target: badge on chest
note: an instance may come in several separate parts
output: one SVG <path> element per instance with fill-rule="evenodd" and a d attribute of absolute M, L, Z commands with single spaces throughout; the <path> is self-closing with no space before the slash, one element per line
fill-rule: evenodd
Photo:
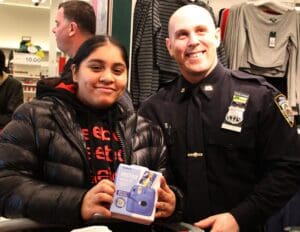
<path fill-rule="evenodd" d="M 249 94 L 247 94 L 235 91 L 233 96 L 232 101 L 229 107 L 224 120 L 221 127 L 223 129 L 229 130 L 237 132 L 241 132 L 242 128 L 242 124 L 244 119 L 244 114 L 247 104 L 249 98 Z"/>

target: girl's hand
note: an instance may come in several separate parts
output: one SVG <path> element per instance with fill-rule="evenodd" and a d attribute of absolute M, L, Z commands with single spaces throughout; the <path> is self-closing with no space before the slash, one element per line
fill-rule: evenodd
<path fill-rule="evenodd" d="M 113 201 L 113 195 L 115 191 L 115 186 L 113 182 L 107 179 L 103 179 L 105 180 L 102 180 L 96 185 L 87 192 L 84 197 L 83 200 L 81 208 L 81 213 L 82 219 L 86 221 L 89 220 L 93 219 L 94 214 L 95 215 L 99 215 L 107 217 L 111 217 L 111 211 L 110 213 L 109 207 Z"/>

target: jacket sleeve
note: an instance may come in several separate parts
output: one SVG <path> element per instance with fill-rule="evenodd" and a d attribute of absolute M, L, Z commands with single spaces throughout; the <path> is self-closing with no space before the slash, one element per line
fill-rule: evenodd
<path fill-rule="evenodd" d="M 13 113 L 18 106 L 23 103 L 23 91 L 22 84 L 19 82 L 13 79 L 12 78 L 11 84 L 10 82 L 7 86 L 8 89 L 5 92 L 7 93 L 6 97 L 5 110 L 6 113 L 3 114 L 2 112 L 0 115 L 0 128 L 5 126 L 11 119 L 11 117 Z M 9 81 L 10 81 L 10 79 L 6 80 Z"/>
<path fill-rule="evenodd" d="M 259 181 L 251 193 L 247 197 L 247 198 L 230 211 L 240 226 L 241 231 L 247 228 L 247 225 L 257 225 L 264 222 L 272 213 L 284 206 L 284 205 L 299 188 L 300 165 L 299 144 L 300 141 L 296 131 L 296 126 L 289 125 L 288 120 L 284 117 L 283 112 L 279 110 L 272 96 L 265 96 L 264 101 L 266 102 L 262 111 L 258 125 L 257 155 L 260 161 L 257 167 L 260 171 Z"/>
<path fill-rule="evenodd" d="M 38 136 L 38 132 L 47 136 L 45 128 L 38 128 L 37 120 L 43 116 L 38 112 L 37 107 L 33 107 L 31 103 L 25 103 L 18 108 L 14 114 L 12 120 L 0 134 L 0 215 L 9 218 L 16 218 L 23 217 L 47 224 L 55 224 L 72 225 L 81 223 L 80 214 L 81 202 L 86 190 L 82 188 L 67 186 L 63 184 L 58 184 L 52 183 L 45 176 L 46 171 L 48 176 L 55 175 L 54 170 L 46 170 L 48 166 L 42 165 L 40 159 L 46 159 L 47 155 L 41 152 L 41 145 L 45 142 Z M 49 137 L 48 143 L 52 137 Z"/>

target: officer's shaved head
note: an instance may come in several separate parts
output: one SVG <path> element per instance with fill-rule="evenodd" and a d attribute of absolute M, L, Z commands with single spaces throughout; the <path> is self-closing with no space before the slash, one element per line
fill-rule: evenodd
<path fill-rule="evenodd" d="M 194 19 L 200 17 L 204 24 L 206 24 L 210 29 L 215 29 L 215 24 L 213 19 L 209 11 L 203 7 L 196 5 L 190 4 L 179 8 L 173 13 L 169 20 L 168 28 L 169 36 L 170 38 L 174 32 L 174 26 L 183 18 L 189 18 L 193 21 Z"/>

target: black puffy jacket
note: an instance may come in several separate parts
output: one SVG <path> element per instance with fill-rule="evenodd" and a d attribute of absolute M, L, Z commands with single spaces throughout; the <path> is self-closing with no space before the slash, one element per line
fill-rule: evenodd
<path fill-rule="evenodd" d="M 11 218 L 24 217 L 48 224 L 81 225 L 81 220 L 80 212 L 82 199 L 89 187 L 88 178 L 88 163 L 80 126 L 74 122 L 75 112 L 69 104 L 54 96 L 46 96 L 21 105 L 14 114 L 11 122 L 5 127 L 0 136 L 0 215 Z M 124 99 L 118 103 L 124 118 L 116 124 L 116 130 L 119 135 L 125 154 L 126 163 L 136 164 L 149 167 L 150 169 L 165 172 L 166 158 L 165 148 L 161 129 L 147 120 L 137 115 L 132 111 L 127 109 L 130 104 Z"/>

